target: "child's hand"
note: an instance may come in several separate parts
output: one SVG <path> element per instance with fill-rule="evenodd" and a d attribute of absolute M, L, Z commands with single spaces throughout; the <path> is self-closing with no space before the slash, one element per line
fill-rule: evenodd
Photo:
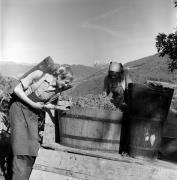
<path fill-rule="evenodd" d="M 70 106 L 60 106 L 56 105 L 55 108 L 57 110 L 66 111 L 70 110 Z"/>
<path fill-rule="evenodd" d="M 62 111 L 70 110 L 70 106 L 60 105 L 54 105 L 49 103 L 44 105 L 44 109 L 48 109 L 59 110 L 64 110 Z"/>
<path fill-rule="evenodd" d="M 58 101 L 57 105 L 60 106 L 64 106 L 68 107 L 72 106 L 72 102 L 70 101 Z"/>
<path fill-rule="evenodd" d="M 105 91 L 101 94 L 103 98 L 107 97 L 107 93 Z"/>

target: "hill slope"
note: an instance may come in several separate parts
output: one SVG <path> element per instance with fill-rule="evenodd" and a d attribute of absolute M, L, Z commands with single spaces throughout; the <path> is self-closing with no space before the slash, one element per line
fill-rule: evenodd
<path fill-rule="evenodd" d="M 18 78 L 19 77 L 31 69 L 36 64 L 19 64 L 12 62 L 0 62 L 0 74 L 7 77 L 14 77 Z M 77 81 L 81 80 L 89 76 L 97 71 L 98 71 L 99 68 L 92 67 L 81 65 L 71 65 L 71 67 L 73 71 L 75 78 Z"/>
<path fill-rule="evenodd" d="M 153 80 L 157 80 L 169 82 L 177 82 L 177 74 L 176 72 L 172 73 L 168 70 L 167 59 L 166 57 L 162 58 L 158 57 L 158 55 L 153 55 L 135 61 L 131 61 L 131 62 L 125 64 L 126 69 L 127 68 L 129 67 L 129 71 L 132 78 L 134 82 L 139 83 L 143 83 L 148 79 Z M 106 65 L 98 67 L 92 67 L 81 65 L 74 65 L 70 66 L 72 67 L 75 77 L 75 85 L 73 89 L 68 93 L 70 93 L 74 96 L 82 96 L 88 94 L 98 94 L 102 92 L 103 86 L 103 81 L 108 69 L 108 65 Z M 16 77 L 26 72 L 31 69 L 34 65 L 18 64 L 10 62 L 0 62 L 0 73 L 4 76 L 9 76 Z"/>
<path fill-rule="evenodd" d="M 4 75 L 2 76 L 13 77 L 17 77 L 23 74 L 29 70 L 33 67 L 33 65 L 27 64 L 19 64 L 12 62 L 0 62 L 0 74 Z"/>
<path fill-rule="evenodd" d="M 130 62 L 125 64 L 126 67 L 130 67 L 130 70 L 129 70 L 134 82 L 140 83 L 144 83 L 147 79 L 156 80 L 168 82 L 176 82 L 176 76 L 175 78 L 176 72 L 173 72 L 173 73 L 168 70 L 168 66 L 167 61 L 168 63 L 167 57 L 162 58 L 157 55 L 153 55 L 134 61 Z"/>
<path fill-rule="evenodd" d="M 177 79 L 176 72 L 172 73 L 168 70 L 167 59 L 166 57 L 162 58 L 157 55 L 153 55 L 135 61 L 131 61 L 131 62 L 125 64 L 125 67 L 128 68 L 133 81 L 133 82 L 138 83 L 143 83 L 147 81 L 145 80 L 156 80 L 168 82 L 177 82 Z M 108 66 L 105 68 L 101 69 L 93 74 L 86 78 L 70 92 L 73 96 L 83 96 L 87 94 L 97 94 L 102 93 L 104 76 L 107 74 Z"/>

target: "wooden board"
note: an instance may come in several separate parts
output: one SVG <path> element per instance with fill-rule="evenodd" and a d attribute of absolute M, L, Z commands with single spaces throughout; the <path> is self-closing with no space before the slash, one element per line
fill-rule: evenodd
<path fill-rule="evenodd" d="M 33 170 L 32 172 L 29 180 L 81 180 L 81 179 L 70 177 L 59 174 L 58 174 L 51 172 L 39 170 Z"/>
<path fill-rule="evenodd" d="M 115 161 L 121 161 L 129 163 L 136 163 L 142 165 L 152 165 L 161 167 L 165 168 L 169 168 L 176 169 L 177 171 L 177 167 L 176 164 L 162 160 L 156 159 L 157 160 L 152 160 L 148 158 L 139 157 L 137 158 L 133 158 L 129 156 L 123 155 L 125 156 L 118 154 L 120 153 L 111 153 L 98 151 L 94 151 L 78 149 L 65 146 L 61 145 L 57 143 L 52 143 L 54 144 L 46 145 L 48 144 L 43 144 L 43 147 L 46 149 L 54 150 L 56 151 L 60 151 L 77 154 L 99 158 Z M 174 161 L 173 161 L 173 162 L 177 163 Z"/>
<path fill-rule="evenodd" d="M 58 151 L 62 151 L 65 152 L 78 154 L 82 155 L 89 156 L 93 157 L 106 159 L 114 161 L 123 161 L 131 163 L 132 162 L 141 164 L 148 163 L 148 162 L 151 163 L 151 160 L 146 158 L 132 158 L 127 156 L 123 156 L 118 153 L 119 152 L 115 153 L 116 152 L 112 153 L 99 151 L 92 150 L 86 150 L 80 149 L 64 146 L 60 144 L 56 143 L 51 143 L 53 144 L 43 144 L 42 146 L 46 149 Z M 155 160 L 154 162 L 156 162 Z M 143 161 L 144 160 L 146 161 Z"/>
<path fill-rule="evenodd" d="M 131 157 L 128 162 L 126 157 L 125 161 L 120 159 L 115 161 L 98 157 L 95 157 L 87 155 L 83 155 L 74 153 L 70 153 L 61 151 L 48 150 L 44 149 L 40 149 L 34 167 L 35 170 L 39 170 L 42 174 L 44 170 L 45 171 L 74 178 L 92 180 L 118 180 L 116 179 L 123 180 L 176 180 L 177 176 L 177 169 L 176 165 L 169 163 L 162 163 L 158 162 L 154 163 L 156 161 L 149 162 L 141 161 L 141 163 L 135 162 L 131 160 Z M 30 180 L 36 180 L 31 178 Z"/>

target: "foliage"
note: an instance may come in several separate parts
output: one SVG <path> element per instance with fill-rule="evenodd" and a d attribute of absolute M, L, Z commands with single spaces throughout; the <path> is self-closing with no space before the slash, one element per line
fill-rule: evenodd
<path fill-rule="evenodd" d="M 94 108 L 108 110 L 116 110 L 116 107 L 110 102 L 111 98 L 109 97 L 103 97 L 101 94 L 97 95 L 89 94 L 83 97 L 74 98 L 73 100 L 73 104 L 77 106 L 82 107 Z"/>
<path fill-rule="evenodd" d="M 108 110 L 116 110 L 116 108 L 111 102 L 111 97 L 109 96 L 105 97 L 101 94 L 96 95 L 92 94 L 88 94 L 84 96 L 74 97 L 72 97 L 72 100 L 73 106 L 81 107 L 81 108 L 85 107 L 90 108 L 94 108 Z M 71 99 L 71 97 L 65 96 L 64 97 L 63 95 L 62 100 L 67 100 Z"/>
<path fill-rule="evenodd" d="M 170 71 L 175 71 L 173 70 L 177 69 L 177 32 L 173 33 L 172 33 L 168 35 L 167 35 L 163 33 L 159 33 L 156 38 L 156 44 L 157 50 L 160 56 L 165 57 L 163 56 L 168 55 L 169 59 L 168 63 L 168 67 Z"/>
<path fill-rule="evenodd" d="M 156 38 L 156 44 L 157 50 L 159 54 L 159 56 L 164 57 L 166 54 L 169 57 L 168 62 L 168 67 L 171 72 L 173 72 L 176 68 L 177 70 L 177 30 L 175 33 L 171 33 L 167 35 L 168 34 L 160 33 L 158 34 Z M 177 0 L 174 0 L 174 6 L 177 7 Z"/>
<path fill-rule="evenodd" d="M 15 78 L 11 78 L 7 77 L 9 78 L 3 77 L 0 73 L 0 123 L 3 123 L 6 127 L 8 131 L 10 125 L 9 124 L 8 114 L 9 112 L 9 103 L 11 98 L 11 94 L 15 85 L 17 84 L 17 80 L 13 79 Z"/>

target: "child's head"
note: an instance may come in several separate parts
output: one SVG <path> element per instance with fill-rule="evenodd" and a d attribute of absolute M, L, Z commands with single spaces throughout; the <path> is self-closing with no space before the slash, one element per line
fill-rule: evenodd
<path fill-rule="evenodd" d="M 58 74 L 57 79 L 57 87 L 60 89 L 68 89 L 72 87 L 71 84 L 74 78 L 73 77 L 73 73 L 71 67 L 68 66 L 66 67 L 61 66 L 58 70 L 57 73 Z"/>

